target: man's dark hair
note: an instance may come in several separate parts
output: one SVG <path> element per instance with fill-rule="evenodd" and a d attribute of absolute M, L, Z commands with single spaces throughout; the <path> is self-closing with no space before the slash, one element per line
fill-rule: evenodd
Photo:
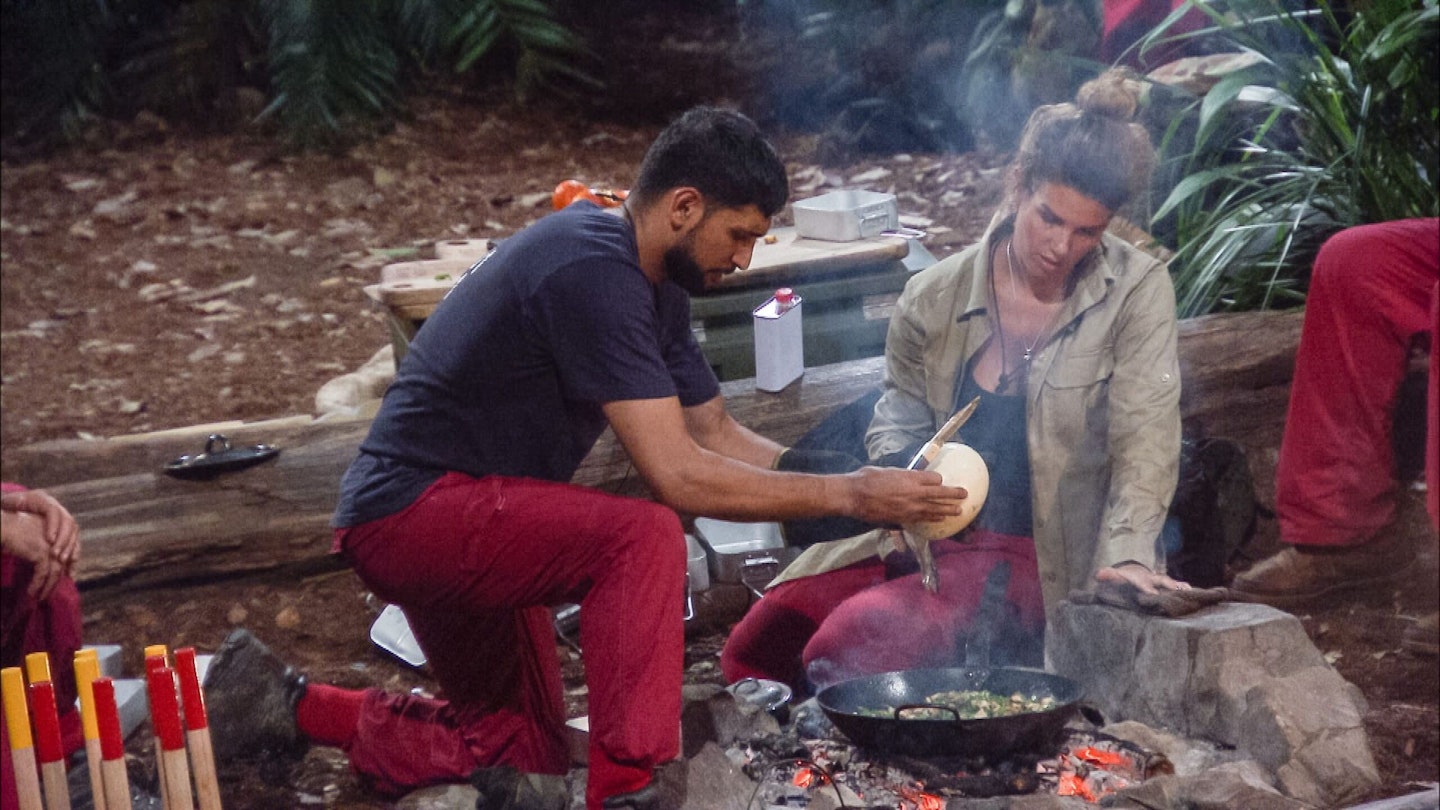
<path fill-rule="evenodd" d="M 783 163 L 752 121 L 738 112 L 708 107 L 696 107 L 668 125 L 651 146 L 641 164 L 632 194 L 640 205 L 649 204 L 671 189 L 684 186 L 695 187 L 706 199 L 728 208 L 740 208 L 753 204 L 767 217 L 777 214 L 788 198 L 788 181 Z"/>

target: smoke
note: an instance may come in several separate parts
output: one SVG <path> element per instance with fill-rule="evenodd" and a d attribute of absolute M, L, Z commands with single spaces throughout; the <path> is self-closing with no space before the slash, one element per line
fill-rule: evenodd
<path fill-rule="evenodd" d="M 869 153 L 968 151 L 980 140 L 1003 149 L 1013 145 L 1022 125 L 1036 105 L 1071 99 L 1080 82 L 1099 72 L 1099 5 L 1087 0 L 974 0 L 953 3 L 934 0 L 831 0 L 750 0 L 741 5 L 742 40 L 740 62 L 749 69 L 759 119 L 795 130 L 821 134 L 820 152 L 836 157 Z"/>

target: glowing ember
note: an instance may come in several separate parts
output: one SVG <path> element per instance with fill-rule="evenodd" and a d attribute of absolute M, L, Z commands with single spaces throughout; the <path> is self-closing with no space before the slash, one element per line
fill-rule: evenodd
<path fill-rule="evenodd" d="M 1083 777 L 1075 773 L 1064 773 L 1060 775 L 1057 794 L 1061 796 L 1077 796 L 1084 799 L 1088 802 L 1096 802 L 1097 798 L 1090 790 Z"/>
<path fill-rule="evenodd" d="M 807 767 L 802 767 L 797 770 L 791 782 L 796 786 L 804 788 L 809 788 L 817 785 L 820 781 L 817 777 L 813 770 Z"/>
<path fill-rule="evenodd" d="M 913 806 L 914 810 L 945 810 L 947 802 L 943 797 L 925 793 L 917 789 L 901 787 L 898 792 L 901 798 L 909 803 L 906 807 Z"/>
<path fill-rule="evenodd" d="M 1095 765 L 1108 768 L 1113 768 L 1119 766 L 1128 766 L 1132 762 L 1123 753 L 1102 750 L 1094 747 L 1085 747 L 1074 751 L 1073 755 L 1086 762 Z"/>

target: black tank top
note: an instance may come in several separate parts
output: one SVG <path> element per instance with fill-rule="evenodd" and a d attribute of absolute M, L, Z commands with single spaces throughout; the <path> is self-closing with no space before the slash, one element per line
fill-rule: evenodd
<path fill-rule="evenodd" d="M 974 379 L 974 360 L 979 357 L 978 352 L 959 377 L 955 408 L 960 408 L 978 395 L 980 402 L 972 417 L 960 431 L 959 439 L 977 451 L 988 467 L 990 482 L 986 503 L 976 518 L 975 525 L 999 533 L 1024 537 L 1032 537 L 1031 483 L 1026 432 L 1025 394 L 1001 395 L 984 390 Z"/>

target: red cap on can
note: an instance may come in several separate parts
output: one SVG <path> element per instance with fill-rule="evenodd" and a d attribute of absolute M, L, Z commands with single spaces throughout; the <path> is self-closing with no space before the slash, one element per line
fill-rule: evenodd
<path fill-rule="evenodd" d="M 777 303 L 783 308 L 792 305 L 795 297 L 792 289 L 787 287 L 777 289 L 774 297 Z"/>

